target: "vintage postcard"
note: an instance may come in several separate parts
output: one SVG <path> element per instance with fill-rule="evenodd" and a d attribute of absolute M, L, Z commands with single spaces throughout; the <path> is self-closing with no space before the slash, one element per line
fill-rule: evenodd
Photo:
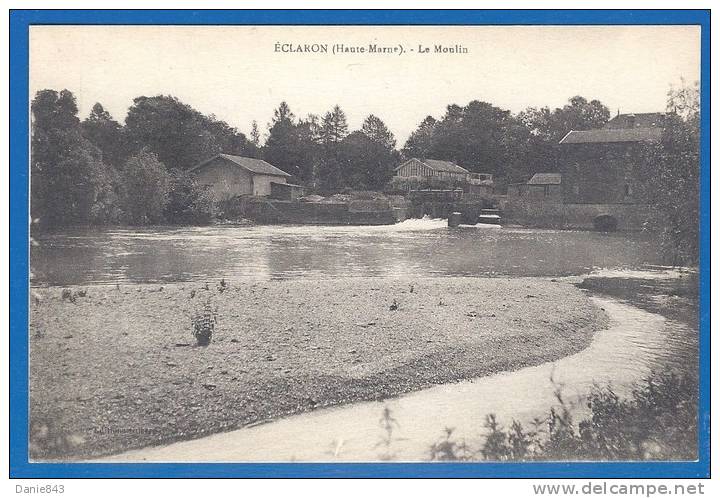
<path fill-rule="evenodd" d="M 230 15 L 228 23 L 27 23 L 27 162 L 13 166 L 26 168 L 27 315 L 24 356 L 27 373 L 26 409 L 17 421 L 27 455 L 26 465 L 148 463 L 324 463 L 354 473 L 347 463 L 462 462 L 458 475 L 482 475 L 491 463 L 573 462 L 603 471 L 606 462 L 659 462 L 677 462 L 676 476 L 708 473 L 709 309 L 704 309 L 709 219 L 704 213 L 703 119 L 703 12 L 695 10 L 696 24 L 649 16 L 637 24 L 551 22 L 484 25 L 481 19 L 461 25 L 444 22 L 414 24 L 411 15 L 396 25 L 352 25 L 348 12 L 325 24 L 297 25 L 286 12 L 273 26 Z M 406 472 L 432 475 L 432 466 L 422 466 Z"/>

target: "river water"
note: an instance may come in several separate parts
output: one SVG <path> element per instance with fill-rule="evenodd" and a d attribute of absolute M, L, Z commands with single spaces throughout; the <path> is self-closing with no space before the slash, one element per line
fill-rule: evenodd
<path fill-rule="evenodd" d="M 606 234 L 594 232 L 483 227 L 465 227 L 449 229 L 445 220 L 406 220 L 393 226 L 249 226 L 173 227 L 93 230 L 77 229 L 35 237 L 39 244 L 31 249 L 32 285 L 76 285 L 125 282 L 141 283 L 185 281 L 203 279 L 261 279 L 396 276 L 418 277 L 435 276 L 564 276 L 584 274 L 598 268 L 639 268 L 660 263 L 657 245 L 649 235 L 641 233 L 618 233 Z"/>

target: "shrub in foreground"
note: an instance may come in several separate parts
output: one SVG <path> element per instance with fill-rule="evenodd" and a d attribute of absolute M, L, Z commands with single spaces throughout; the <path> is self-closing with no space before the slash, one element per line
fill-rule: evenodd
<path fill-rule="evenodd" d="M 689 376 L 680 376 L 673 373 L 660 373 L 651 376 L 633 389 L 632 394 L 626 398 L 619 397 L 611 387 L 596 387 L 586 400 L 591 415 L 576 424 L 560 391 L 556 392 L 558 406 L 552 408 L 545 419 L 535 419 L 532 428 L 525 428 L 515 419 L 507 430 L 499 424 L 494 415 L 487 415 L 485 426 L 488 432 L 481 447 L 474 450 L 468 449 L 467 444 L 452 437 L 452 430 L 446 429 L 443 438 L 430 447 L 430 459 L 435 460 L 482 460 L 495 461 L 528 460 L 693 460 L 697 454 L 697 382 Z"/>

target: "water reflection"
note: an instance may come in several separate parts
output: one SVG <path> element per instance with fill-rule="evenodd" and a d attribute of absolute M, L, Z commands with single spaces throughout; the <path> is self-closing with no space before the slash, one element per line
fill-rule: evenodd
<path fill-rule="evenodd" d="M 355 277 L 360 276 L 560 276 L 586 273 L 594 268 L 631 268 L 660 263 L 656 244 L 650 236 L 640 233 L 601 234 L 593 232 L 472 227 L 448 229 L 444 220 L 410 220 L 393 226 L 355 227 L 273 226 L 239 227 L 157 227 L 150 229 L 78 229 L 38 236 L 39 246 L 32 248 L 31 261 L 34 273 L 33 285 L 60 285 L 126 282 L 165 282 L 220 278 L 243 279 Z"/>

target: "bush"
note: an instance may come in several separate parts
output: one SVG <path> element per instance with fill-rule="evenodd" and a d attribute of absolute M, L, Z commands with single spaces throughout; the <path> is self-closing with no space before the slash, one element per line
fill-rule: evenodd
<path fill-rule="evenodd" d="M 247 204 L 245 199 L 241 196 L 236 196 L 234 197 L 221 199 L 216 202 L 216 209 L 215 216 L 220 219 L 231 220 L 240 220 L 245 218 L 247 210 Z"/>
<path fill-rule="evenodd" d="M 634 175 L 644 181 L 638 183 L 637 198 L 651 206 L 651 215 L 647 221 L 647 228 L 659 232 L 661 249 L 667 263 L 674 265 L 695 265 L 699 259 L 700 145 L 699 85 L 687 86 L 683 83 L 683 88 L 673 89 L 668 93 L 668 113 L 660 142 L 645 144 L 635 165 Z"/>
<path fill-rule="evenodd" d="M 164 211 L 168 201 L 168 196 L 170 177 L 166 170 L 164 165 L 160 162 L 155 154 L 144 149 L 127 160 L 123 170 L 123 203 L 128 222 L 140 225 L 161 223 L 164 219 Z"/>
<path fill-rule="evenodd" d="M 697 382 L 690 376 L 679 376 L 673 373 L 658 373 L 651 376 L 633 389 L 632 394 L 626 399 L 619 397 L 610 386 L 594 388 L 586 401 L 591 415 L 577 424 L 573 422 L 568 406 L 559 390 L 555 393 L 559 404 L 552 408 L 545 420 L 535 419 L 533 429 L 527 430 L 515 419 L 509 429 L 504 429 L 492 414 L 487 417 L 485 425 L 488 432 L 478 452 L 472 452 L 452 438 L 452 432 L 446 429 L 444 438 L 430 447 L 430 459 L 435 460 L 467 460 L 469 455 L 480 455 L 481 459 L 494 461 L 523 460 L 690 460 L 697 458 Z"/>
<path fill-rule="evenodd" d="M 431 460 L 438 461 L 463 461 L 472 460 L 474 456 L 467 444 L 463 441 L 457 441 L 453 438 L 454 428 L 445 428 L 443 437 L 432 445 L 430 449 L 430 454 Z"/>
<path fill-rule="evenodd" d="M 172 224 L 207 224 L 213 219 L 213 200 L 209 189 L 198 184 L 196 180 L 189 174 L 178 169 L 173 169 L 170 173 L 170 178 L 168 198 L 168 202 L 164 210 L 164 214 L 167 221 Z"/>

